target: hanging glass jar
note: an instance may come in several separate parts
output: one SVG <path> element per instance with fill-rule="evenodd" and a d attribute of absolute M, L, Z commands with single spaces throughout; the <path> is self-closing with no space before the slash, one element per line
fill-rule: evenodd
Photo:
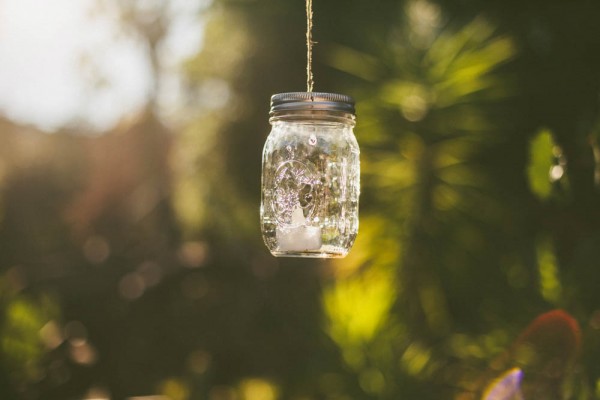
<path fill-rule="evenodd" d="M 260 212 L 262 233 L 266 245 L 273 255 L 295 257 L 344 257 L 352 247 L 358 231 L 358 211 L 360 184 L 359 147 L 353 132 L 355 121 L 354 100 L 350 97 L 338 94 L 303 92 L 275 94 L 271 99 L 270 121 L 272 128 L 264 147 L 262 169 L 262 195 Z"/>

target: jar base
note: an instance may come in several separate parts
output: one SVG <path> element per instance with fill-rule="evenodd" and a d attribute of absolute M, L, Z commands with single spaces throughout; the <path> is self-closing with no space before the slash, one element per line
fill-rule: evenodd
<path fill-rule="evenodd" d="M 326 245 L 320 248 L 312 250 L 297 250 L 280 250 L 276 249 L 274 250 L 270 250 L 271 254 L 276 257 L 289 257 L 312 258 L 343 258 L 349 253 L 349 249 L 342 248 L 334 246 Z"/>
<path fill-rule="evenodd" d="M 287 252 L 272 251 L 271 254 L 276 257 L 285 257 L 308 258 L 319 258 L 323 259 L 332 258 L 344 258 L 348 253 L 334 253 L 312 252 L 293 252 L 285 251 Z"/>

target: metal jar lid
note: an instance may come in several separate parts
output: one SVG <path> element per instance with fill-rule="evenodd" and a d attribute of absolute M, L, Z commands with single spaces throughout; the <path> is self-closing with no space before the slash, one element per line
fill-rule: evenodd
<path fill-rule="evenodd" d="M 355 102 L 352 97 L 345 95 L 332 93 L 312 92 L 291 92 L 275 94 L 271 98 L 271 106 L 270 115 L 278 112 L 293 111 L 334 111 L 352 114 L 355 115 Z"/>

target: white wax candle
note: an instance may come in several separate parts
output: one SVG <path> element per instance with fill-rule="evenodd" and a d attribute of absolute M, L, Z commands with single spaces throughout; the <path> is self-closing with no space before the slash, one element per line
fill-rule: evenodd
<path fill-rule="evenodd" d="M 277 231 L 278 250 L 283 251 L 303 251 L 318 250 L 322 247 L 321 231 L 320 227 L 302 226 L 299 227 L 289 228 L 278 228 Z"/>
<path fill-rule="evenodd" d="M 322 247 L 321 231 L 321 227 L 305 226 L 305 219 L 301 207 L 298 206 L 294 208 L 292 215 L 292 224 L 297 226 L 287 227 L 278 227 L 276 233 L 279 251 L 305 251 L 318 250 Z"/>

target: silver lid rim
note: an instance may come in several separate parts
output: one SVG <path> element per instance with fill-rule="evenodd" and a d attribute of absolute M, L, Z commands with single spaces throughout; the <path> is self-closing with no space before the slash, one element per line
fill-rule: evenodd
<path fill-rule="evenodd" d="M 316 111 L 336 111 L 355 115 L 355 102 L 353 98 L 346 95 L 333 93 L 315 92 L 288 92 L 276 94 L 271 97 L 271 105 L 270 114 L 286 111 L 303 111 L 307 110 Z"/>

